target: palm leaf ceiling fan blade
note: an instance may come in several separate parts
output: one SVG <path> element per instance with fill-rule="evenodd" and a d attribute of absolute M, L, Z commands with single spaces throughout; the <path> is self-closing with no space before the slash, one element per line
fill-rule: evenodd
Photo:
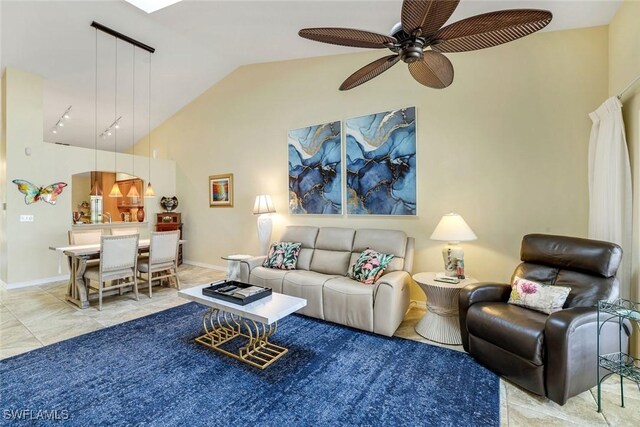
<path fill-rule="evenodd" d="M 367 48 L 385 48 L 398 42 L 394 37 L 376 33 L 361 30 L 346 28 L 307 28 L 299 31 L 299 36 L 308 39 L 325 43 L 344 46 Z"/>
<path fill-rule="evenodd" d="M 420 30 L 422 36 L 428 37 L 436 33 L 447 21 L 453 13 L 458 5 L 459 0 L 431 0 L 427 1 L 421 0 L 404 0 L 402 7 L 401 21 L 403 30 L 408 34 L 413 34 L 416 30 Z"/>
<path fill-rule="evenodd" d="M 381 74 L 390 68 L 398 62 L 400 58 L 399 55 L 390 55 L 379 59 L 365 66 L 358 70 L 346 79 L 339 88 L 342 91 L 348 90 L 356 87 L 364 83 Z"/>
<path fill-rule="evenodd" d="M 471 51 L 495 46 L 515 40 L 543 29 L 552 19 L 551 11 L 531 9 L 518 9 L 497 11 L 474 16 L 441 28 L 456 10 L 460 0 L 402 0 L 401 22 L 393 26 L 390 36 L 356 29 L 328 27 L 301 29 L 298 34 L 307 39 L 337 45 L 366 48 L 389 48 L 394 54 L 375 61 L 356 71 L 342 83 L 339 90 L 349 90 L 366 82 L 379 75 L 401 60 L 408 64 L 409 70 L 414 79 L 425 86 L 440 89 L 447 87 L 453 82 L 454 72 L 452 64 L 442 53 Z"/>
<path fill-rule="evenodd" d="M 437 89 L 442 89 L 447 87 L 453 82 L 454 74 L 454 70 L 452 65 L 448 58 L 439 52 L 431 51 L 425 51 L 423 60 L 408 64 L 409 71 L 415 80 L 426 86 Z"/>
<path fill-rule="evenodd" d="M 547 26 L 552 18 L 551 12 L 545 10 L 525 9 L 515 9 L 492 12 L 471 17 L 454 23 L 438 31 L 433 38 L 432 49 L 439 52 L 458 52 L 471 51 L 495 46 L 515 40 L 533 33 Z"/>

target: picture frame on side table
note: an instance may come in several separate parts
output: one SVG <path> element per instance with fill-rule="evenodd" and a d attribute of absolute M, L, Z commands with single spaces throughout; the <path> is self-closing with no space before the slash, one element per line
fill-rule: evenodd
<path fill-rule="evenodd" d="M 209 187 L 208 185 L 210 207 L 233 207 L 233 174 L 230 173 L 224 174 L 209 176 Z"/>

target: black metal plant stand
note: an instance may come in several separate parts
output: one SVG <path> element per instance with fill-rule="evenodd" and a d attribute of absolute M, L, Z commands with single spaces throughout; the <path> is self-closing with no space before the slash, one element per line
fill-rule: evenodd
<path fill-rule="evenodd" d="M 597 319 L 598 330 L 597 331 L 597 346 L 598 368 L 596 373 L 597 377 L 598 391 L 597 389 L 598 412 L 601 412 L 601 388 L 602 382 L 612 375 L 620 375 L 621 400 L 621 407 L 624 407 L 624 378 L 627 378 L 635 382 L 640 388 L 640 359 L 634 357 L 622 351 L 622 334 L 624 320 L 627 319 L 637 323 L 640 327 L 640 303 L 620 298 L 610 302 L 602 300 L 598 302 Z M 619 325 L 619 347 L 617 352 L 601 355 L 600 352 L 600 336 L 602 328 L 608 321 L 617 321 Z M 610 372 L 600 378 L 600 367 Z"/>

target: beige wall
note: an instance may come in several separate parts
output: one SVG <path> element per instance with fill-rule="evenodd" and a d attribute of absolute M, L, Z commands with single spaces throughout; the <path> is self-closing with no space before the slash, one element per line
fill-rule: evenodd
<path fill-rule="evenodd" d="M 640 2 L 626 0 L 620 8 L 609 26 L 609 95 L 614 96 L 618 94 L 632 81 L 640 75 Z M 632 262 L 632 280 L 630 292 L 626 296 L 636 301 L 640 301 L 640 193 L 638 189 L 640 185 L 640 82 L 638 82 L 626 92 L 621 99 L 623 106 L 623 112 L 630 155 L 634 193 L 633 232 L 633 244 L 631 256 Z M 636 354 L 640 354 L 640 340 L 636 339 Z"/>
<path fill-rule="evenodd" d="M 17 286 L 46 281 L 58 275 L 58 256 L 47 247 L 67 244 L 67 233 L 72 223 L 72 175 L 95 169 L 95 151 L 90 149 L 57 145 L 43 142 L 42 89 L 42 80 L 39 76 L 8 67 L 3 78 L 3 85 L 6 89 L 6 106 L 4 110 L 6 127 L 6 175 L 2 174 L 7 183 L 2 192 L 7 204 L 6 223 L 0 231 L 6 240 L 6 251 L 1 254 L 6 265 L 0 278 L 11 286 Z M 11 181 L 18 178 L 27 180 L 37 185 L 47 185 L 59 181 L 68 183 L 55 206 L 42 202 L 26 205 L 23 196 Z M 167 160 L 153 160 L 151 166 L 154 187 L 159 194 L 175 194 L 175 162 Z M 101 151 L 98 155 L 98 170 L 114 171 L 114 153 Z M 148 176 L 148 157 L 135 156 L 135 172 L 143 177 Z M 133 167 L 130 154 L 118 154 L 119 172 L 131 173 L 128 167 Z M 154 224 L 155 212 L 162 210 L 156 200 L 149 203 L 146 209 L 150 224 Z M 34 223 L 19 222 L 20 214 L 34 214 Z M 25 147 L 31 147 L 31 156 L 25 155 Z M 66 273 L 66 263 L 62 263 L 64 273 Z"/>
<path fill-rule="evenodd" d="M 274 239 L 286 224 L 302 224 L 403 229 L 418 241 L 414 272 L 442 270 L 441 243 L 428 240 L 440 216 L 450 211 L 460 212 L 479 237 L 477 241 L 465 243 L 467 274 L 483 280 L 507 280 L 518 262 L 520 238 L 526 233 L 541 232 L 585 236 L 587 229 L 587 153 L 590 125 L 587 115 L 607 96 L 607 27 L 536 34 L 514 43 L 482 51 L 449 55 L 457 73 L 452 87 L 439 91 L 426 88 L 413 81 L 402 62 L 370 83 L 344 93 L 336 89 L 350 73 L 385 53 L 369 52 L 245 66 L 236 70 L 153 132 L 153 143 L 163 157 L 177 162 L 177 188 L 185 225 L 186 259 L 219 266 L 225 253 L 257 253 L 256 220 L 251 211 L 256 194 L 272 194 L 278 212 L 275 222 Z M 287 213 L 287 130 L 406 106 L 417 106 L 418 124 L 418 217 L 412 218 L 332 216 L 292 216 Z M 207 198 L 207 176 L 227 172 L 235 173 L 235 206 L 231 208 L 209 208 Z M 419 290 L 413 289 L 412 298 L 424 299 Z"/>

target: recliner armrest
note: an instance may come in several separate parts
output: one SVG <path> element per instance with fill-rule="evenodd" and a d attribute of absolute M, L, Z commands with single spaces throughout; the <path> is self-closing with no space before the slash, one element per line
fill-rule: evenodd
<path fill-rule="evenodd" d="M 409 287 L 412 280 L 408 272 L 402 270 L 400 271 L 395 271 L 385 274 L 378 279 L 374 285 L 374 332 L 386 336 L 392 336 L 403 319 L 409 304 Z"/>
<path fill-rule="evenodd" d="M 573 307 L 550 314 L 545 325 L 545 344 L 548 356 L 546 366 L 546 379 L 547 397 L 563 406 L 568 398 L 587 390 L 596 385 L 597 359 L 596 360 L 598 334 L 597 327 L 597 307 Z M 617 352 L 620 344 L 623 352 L 628 351 L 628 342 L 632 324 L 626 319 L 622 324 L 622 331 L 617 320 L 611 320 L 602 326 L 599 337 L 600 341 L 600 354 L 605 354 Z M 612 317 L 608 314 L 600 315 L 600 322 Z"/>
<path fill-rule="evenodd" d="M 254 257 L 240 260 L 240 281 L 244 283 L 249 283 L 249 277 L 252 270 L 257 267 L 262 265 L 267 256 L 256 256 Z"/>
<path fill-rule="evenodd" d="M 379 287 L 384 284 L 390 286 L 399 290 L 402 290 L 404 286 L 408 286 L 411 280 L 411 276 L 406 271 L 402 270 L 398 270 L 383 275 L 376 281 L 374 293 L 377 292 Z"/>
<path fill-rule="evenodd" d="M 470 306 L 476 303 L 483 302 L 493 302 L 507 301 L 511 292 L 511 285 L 489 282 L 478 282 L 466 286 L 460 290 L 458 300 L 460 328 L 463 347 L 465 351 L 469 352 L 469 341 L 466 320 L 467 316 L 467 312 Z"/>

